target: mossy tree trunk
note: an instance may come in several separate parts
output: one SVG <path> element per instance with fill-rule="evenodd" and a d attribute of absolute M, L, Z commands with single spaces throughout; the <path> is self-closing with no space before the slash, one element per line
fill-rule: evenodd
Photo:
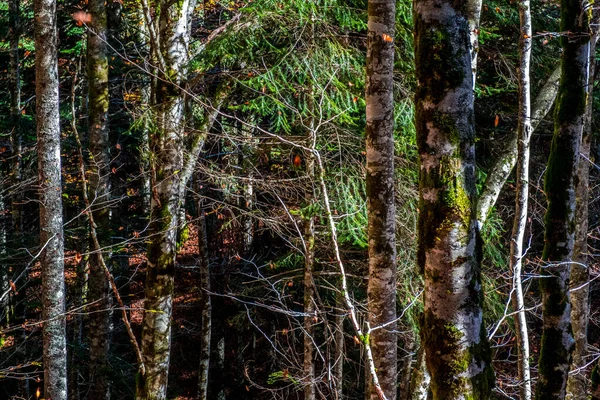
<path fill-rule="evenodd" d="M 589 159 L 590 155 L 592 134 L 592 101 L 587 101 L 583 132 L 580 148 L 580 160 L 578 167 L 576 186 L 575 237 L 570 281 L 571 321 L 575 344 L 570 370 L 574 371 L 568 376 L 566 400 L 586 399 L 588 392 L 588 378 L 585 373 L 588 351 L 588 328 L 590 312 L 590 289 L 588 260 L 588 244 L 587 240 L 588 232 L 589 181 L 590 165 Z M 594 78 L 596 61 L 595 53 L 599 33 L 597 27 L 593 31 L 590 45 L 589 76 Z M 594 86 L 593 83 L 587 86 L 588 99 L 592 99 Z M 593 17 L 596 24 L 599 19 L 599 10 L 594 10 Z"/>
<path fill-rule="evenodd" d="M 94 221 L 99 243 L 102 248 L 111 244 L 110 223 L 110 211 L 107 205 L 110 198 L 110 165 L 108 119 L 109 95 L 108 86 L 107 29 L 107 14 L 104 0 L 89 0 L 88 5 L 91 18 L 87 39 L 87 62 L 89 133 L 89 168 L 88 175 L 91 204 Z M 110 311 L 112 299 L 109 290 L 109 282 L 102 265 L 102 250 L 92 246 L 94 252 L 90 255 L 89 300 L 92 304 L 90 319 L 89 341 L 90 345 L 90 385 L 88 395 L 89 400 L 108 399 L 110 395 L 108 356 L 112 315 Z"/>
<path fill-rule="evenodd" d="M 396 269 L 394 183 L 394 111 L 393 90 L 395 7 L 395 0 L 368 0 L 367 63 L 366 68 L 366 172 L 367 208 L 368 212 L 369 276 L 367 292 L 368 302 L 368 322 L 371 329 L 371 334 L 369 339 L 380 386 L 387 399 L 396 399 L 397 381 L 397 338 L 394 332 L 396 325 Z M 369 399 L 380 399 L 379 391 L 369 382 Z"/>
<path fill-rule="evenodd" d="M 483 323 L 481 279 L 479 262 L 480 245 L 475 206 L 475 182 L 473 69 L 470 39 L 470 13 L 450 1 L 416 0 L 415 5 L 415 56 L 418 85 L 415 97 L 417 140 L 420 157 L 420 178 L 418 264 L 425 276 L 424 308 L 423 325 L 421 331 L 427 366 L 431 376 L 431 390 L 434 399 L 489 399 L 493 378 L 489 348 Z"/>
<path fill-rule="evenodd" d="M 530 140 L 532 131 L 530 94 L 531 90 L 530 75 L 530 69 L 532 38 L 532 28 L 530 4 L 530 0 L 521 0 L 519 4 L 520 25 L 519 42 L 520 65 L 518 70 L 519 80 L 519 114 L 517 134 L 518 145 L 516 194 L 515 211 L 510 248 L 509 264 L 512 277 L 511 301 L 516 314 L 514 318 L 517 341 L 519 387 L 521 400 L 530 400 L 532 396 L 529 357 L 529 343 L 522 282 L 522 259 L 524 255 L 523 245 L 528 216 Z"/>
<path fill-rule="evenodd" d="M 57 55 L 58 41 L 55 0 L 34 0 L 35 55 L 36 77 L 36 110 L 39 189 L 40 199 L 40 243 L 43 249 L 40 260 L 41 266 L 42 292 L 43 348 L 44 382 L 44 398 L 55 400 L 67 400 L 67 365 L 64 270 L 64 239 L 63 232 L 60 142 L 59 99 L 59 84 Z"/>
<path fill-rule="evenodd" d="M 148 247 L 147 260 L 147 268 L 142 338 L 142 354 L 145 372 L 138 377 L 136 398 L 140 400 L 166 400 L 171 341 L 171 322 L 175 267 L 177 228 L 180 203 L 181 182 L 180 175 L 183 165 L 184 96 L 181 86 L 185 78 L 188 52 L 191 11 L 194 7 L 194 0 L 169 1 L 161 0 L 155 4 L 155 17 L 160 28 L 159 36 L 151 46 L 156 48 L 159 60 L 158 77 L 154 93 L 156 126 L 150 138 L 152 185 L 151 216 L 150 229 L 152 240 Z"/>
<path fill-rule="evenodd" d="M 590 50 L 589 19 L 591 15 L 591 8 L 587 10 L 587 3 L 576 0 L 561 0 L 561 32 L 568 32 L 561 39 L 563 50 L 561 61 L 562 71 L 555 113 L 555 128 L 545 177 L 545 190 L 548 201 L 548 206 L 545 217 L 545 244 L 542 257 L 546 264 L 542 269 L 543 278 L 539 280 L 542 292 L 543 329 L 539 362 L 539 382 L 536 394 L 536 399 L 561 399 L 565 397 L 567 380 L 574 343 L 571 328 L 569 290 L 570 271 L 575 237 L 575 215 L 576 201 L 575 184 L 578 166 L 580 143 L 582 136 L 588 99 L 587 87 L 589 80 L 589 60 Z"/>

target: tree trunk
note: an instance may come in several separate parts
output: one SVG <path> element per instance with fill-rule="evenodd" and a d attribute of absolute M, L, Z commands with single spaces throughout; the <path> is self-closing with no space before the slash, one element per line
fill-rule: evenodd
<path fill-rule="evenodd" d="M 170 357 L 172 301 L 174 285 L 177 228 L 180 203 L 181 182 L 180 175 L 183 165 L 184 96 L 181 89 L 182 82 L 185 79 L 189 40 L 189 19 L 194 6 L 194 1 L 182 0 L 171 2 L 160 0 L 155 11 L 160 25 L 160 39 L 153 45 L 158 47 L 158 54 L 162 64 L 155 89 L 157 128 L 151 137 L 152 171 L 152 193 L 150 230 L 153 240 L 148 246 L 145 297 L 145 311 L 143 319 L 142 350 L 145 374 L 138 379 L 136 398 L 140 400 L 159 400 L 166 399 Z"/>
<path fill-rule="evenodd" d="M 575 183 L 577 175 L 579 152 L 588 100 L 590 42 L 589 29 L 589 12 L 587 5 L 577 0 L 562 0 L 561 5 L 561 32 L 568 32 L 561 39 L 563 48 L 562 59 L 562 71 L 555 113 L 555 127 L 545 179 L 545 190 L 548 201 L 548 206 L 545 217 L 545 244 L 542 257 L 547 264 L 542 269 L 543 278 L 539 280 L 542 292 L 543 326 L 539 364 L 539 382 L 536 394 L 537 399 L 563 399 L 566 394 L 566 386 L 574 341 L 571 330 L 569 291 L 570 265 L 572 259 L 575 236 L 575 210 L 576 202 Z"/>
<path fill-rule="evenodd" d="M 368 304 L 368 322 L 372 332 L 369 339 L 380 385 L 387 399 L 396 399 L 397 381 L 397 338 L 395 333 L 396 323 L 396 270 L 394 180 L 394 111 L 393 90 L 395 8 L 395 0 L 368 0 L 367 64 L 366 79 L 366 178 L 368 221 L 369 265 L 369 276 L 367 292 Z M 368 388 L 371 400 L 380 399 L 378 391 L 370 382 Z"/>
<path fill-rule="evenodd" d="M 344 348 L 344 321 L 345 317 L 344 308 L 344 302 L 343 295 L 336 291 L 335 328 L 334 339 L 335 343 L 334 354 L 334 365 L 333 372 L 335 387 L 335 400 L 343 400 L 343 390 L 344 382 L 343 378 L 345 353 Z"/>
<path fill-rule="evenodd" d="M 65 316 L 64 255 L 62 207 L 61 194 L 60 124 L 59 117 L 59 88 L 57 55 L 56 0 L 34 0 L 34 8 L 36 87 L 36 108 L 39 186 L 40 200 L 40 243 L 43 248 L 40 261 L 42 268 L 42 299 L 44 383 L 44 397 L 53 400 L 67 400 L 67 362 Z"/>
<path fill-rule="evenodd" d="M 315 371 L 315 362 L 314 358 L 315 352 L 314 334 L 317 315 L 317 311 L 315 305 L 315 285 L 313 279 L 315 264 L 315 232 L 314 215 L 309 211 L 305 217 L 304 222 L 304 242 L 305 248 L 304 277 L 303 281 L 304 285 L 304 290 L 303 305 L 305 314 L 303 324 L 304 329 L 303 336 L 303 372 L 305 381 L 304 386 L 304 400 L 315 400 L 316 396 Z M 311 207 L 314 203 L 314 190 L 312 186 L 314 175 L 314 156 L 311 154 L 307 154 L 306 161 L 306 173 L 309 178 L 309 187 L 306 191 L 305 196 L 307 207 Z M 308 140 L 312 149 L 314 149 L 316 144 L 316 134 L 313 121 L 311 120 Z"/>
<path fill-rule="evenodd" d="M 415 4 L 415 56 L 417 77 L 416 112 L 417 141 L 420 157 L 420 198 L 418 227 L 419 237 L 417 258 L 419 266 L 425 274 L 424 311 L 422 338 L 434 399 L 489 399 L 494 380 L 489 349 L 483 323 L 481 279 L 479 261 L 480 247 L 475 204 L 475 165 L 474 142 L 473 75 L 469 39 L 469 14 L 450 1 L 417 0 Z"/>
<path fill-rule="evenodd" d="M 198 397 L 199 400 L 208 400 L 208 393 L 210 362 L 211 344 L 212 306 L 210 293 L 211 289 L 210 280 L 210 269 L 207 238 L 205 213 L 202 198 L 198 203 L 198 253 L 201 285 L 200 289 L 201 307 L 200 305 L 201 321 L 200 358 L 199 368 Z M 196 193 L 201 193 L 200 183 Z"/>
<path fill-rule="evenodd" d="M 110 225 L 110 210 L 107 205 L 110 197 L 110 177 L 111 179 L 108 128 L 108 110 L 109 104 L 107 42 L 107 18 L 105 0 L 89 0 L 89 10 L 91 18 L 87 39 L 87 61 L 90 155 L 89 173 L 88 177 L 92 210 L 99 242 L 102 248 L 111 244 Z M 103 253 L 96 249 L 90 256 L 89 300 L 92 304 L 91 309 L 89 338 L 90 342 L 90 384 L 88 396 L 90 400 L 107 400 L 110 396 L 108 353 L 110 344 L 111 312 L 111 299 L 108 280 L 102 265 Z"/>
<path fill-rule="evenodd" d="M 576 184 L 575 237 L 573 252 L 573 263 L 571 267 L 570 285 L 571 321 L 575 345 L 567 385 L 566 399 L 570 400 L 585 399 L 588 393 L 588 380 L 585 372 L 586 358 L 588 354 L 588 327 L 590 312 L 590 289 L 588 261 L 588 222 L 590 155 L 592 132 L 592 101 L 587 101 L 583 132 L 579 153 L 581 157 L 578 167 Z M 594 86 L 592 80 L 595 74 L 596 64 L 595 54 L 598 37 L 598 30 L 596 26 L 593 32 L 590 45 L 589 73 L 590 83 L 587 87 L 587 93 L 588 99 L 592 99 Z M 596 24 L 598 20 L 598 10 L 594 10 L 593 17 Z"/>
<path fill-rule="evenodd" d="M 511 301 L 516 313 L 515 322 L 518 356 L 518 371 L 521 400 L 530 400 L 532 395 L 529 358 L 529 341 L 522 283 L 522 258 L 524 254 L 523 244 L 528 214 L 529 180 L 529 164 L 530 142 L 532 127 L 531 123 L 530 80 L 530 68 L 532 37 L 532 31 L 530 5 L 530 0 L 521 0 L 519 7 L 520 21 L 519 50 L 520 56 L 519 79 L 519 117 L 517 135 L 518 149 L 515 215 L 510 246 L 510 256 L 509 261 L 512 274 L 512 281 Z"/>

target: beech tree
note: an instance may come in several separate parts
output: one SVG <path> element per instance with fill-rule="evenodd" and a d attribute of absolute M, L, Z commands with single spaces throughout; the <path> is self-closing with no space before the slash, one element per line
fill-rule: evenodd
<path fill-rule="evenodd" d="M 415 55 L 417 90 L 415 95 L 417 142 L 420 156 L 418 242 L 417 263 L 425 275 L 424 312 L 421 330 L 427 365 L 431 378 L 431 389 L 434 399 L 489 398 L 493 380 L 490 355 L 483 320 L 479 255 L 480 247 L 475 204 L 475 166 L 473 112 L 473 73 L 469 35 L 469 12 L 446 0 L 441 3 L 428 0 L 418 0 L 414 6 L 415 40 Z"/>
<path fill-rule="evenodd" d="M 394 123 L 393 112 L 394 108 L 393 91 L 395 6 L 395 0 L 369 0 L 368 5 L 368 19 L 366 86 L 366 186 L 367 190 L 369 261 L 368 302 L 368 321 L 372 330 L 370 338 L 375 366 L 378 373 L 379 384 L 387 399 L 395 399 L 397 382 L 397 338 L 394 332 L 396 325 L 396 259 L 394 185 Z M 370 399 L 380 399 L 379 391 L 369 383 Z"/>
<path fill-rule="evenodd" d="M 38 166 L 40 202 L 40 244 L 43 249 L 41 256 L 42 274 L 43 330 L 44 398 L 56 400 L 67 400 L 67 360 L 65 315 L 64 252 L 62 204 L 60 131 L 59 108 L 59 87 L 57 54 L 58 36 L 56 22 L 56 0 L 35 0 L 34 5 L 36 84 L 36 111 Z"/>

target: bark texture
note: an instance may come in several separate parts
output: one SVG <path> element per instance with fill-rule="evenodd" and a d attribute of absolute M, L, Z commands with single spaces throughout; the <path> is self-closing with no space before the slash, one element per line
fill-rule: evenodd
<path fill-rule="evenodd" d="M 34 0 L 34 10 L 36 85 L 36 110 L 38 162 L 40 205 L 40 242 L 44 249 L 41 255 L 42 277 L 42 301 L 43 341 L 44 385 L 44 397 L 53 400 L 67 400 L 67 362 L 65 316 L 64 253 L 61 190 L 60 129 L 59 112 L 59 88 L 57 55 L 56 0 Z"/>
<path fill-rule="evenodd" d="M 372 330 L 369 339 L 380 386 L 387 399 L 396 399 L 397 373 L 397 338 L 394 332 L 396 325 L 396 267 L 394 185 L 394 111 L 393 93 L 395 0 L 369 0 L 368 5 L 367 61 L 366 70 L 366 178 L 368 225 L 369 276 L 367 292 L 368 302 L 368 323 Z M 370 399 L 379 399 L 379 391 L 369 382 Z"/>
<path fill-rule="evenodd" d="M 161 66 L 155 89 L 156 128 L 151 134 L 150 143 L 152 178 L 152 190 L 150 230 L 153 240 L 149 245 L 147 254 L 148 262 L 145 292 L 145 311 L 143 320 L 142 343 L 142 353 L 145 370 L 145 375 L 140 374 L 137 384 L 136 399 L 159 400 L 166 399 L 170 356 L 172 301 L 174 285 L 177 228 L 180 203 L 181 179 L 180 173 L 183 167 L 184 96 L 181 87 L 186 75 L 185 67 L 187 63 L 191 11 L 194 7 L 194 0 L 161 1 L 155 7 L 156 18 L 159 22 L 159 38 L 150 47 L 156 47 Z M 149 23 L 149 28 L 153 31 L 153 25 Z"/>
<path fill-rule="evenodd" d="M 511 301 L 516 314 L 514 320 L 517 340 L 518 360 L 518 371 L 521 400 L 530 400 L 532 396 L 529 357 L 529 341 L 522 283 L 522 258 L 524 254 L 523 245 L 528 213 L 529 183 L 529 164 L 530 140 L 532 131 L 530 94 L 531 90 L 530 77 L 530 69 L 532 38 L 532 28 L 530 4 L 530 0 L 521 0 L 519 4 L 520 24 L 519 51 L 520 55 L 519 80 L 519 117 L 517 135 L 518 142 L 516 196 L 515 211 L 510 248 L 510 254 L 509 261 L 512 274 L 512 282 Z"/>
<path fill-rule="evenodd" d="M 588 212 L 589 200 L 590 156 L 592 133 L 592 101 L 587 101 L 583 132 L 580 148 L 580 160 L 578 167 L 576 185 L 575 236 L 570 281 L 571 321 L 575 345 L 572 358 L 571 371 L 568 378 L 566 399 L 573 400 L 587 398 L 589 384 L 584 368 L 587 362 L 586 358 L 588 354 L 588 328 L 590 313 L 590 291 L 588 262 L 589 258 L 587 237 L 588 233 L 589 217 Z M 596 64 L 595 54 L 598 37 L 597 26 L 593 32 L 590 45 L 589 73 L 590 83 L 587 87 L 588 99 L 592 99 L 594 86 L 591 80 L 595 76 Z M 599 10 L 594 10 L 593 18 L 596 24 L 599 19 Z"/>
<path fill-rule="evenodd" d="M 479 259 L 480 247 L 475 205 L 475 164 L 474 143 L 473 76 L 470 39 L 469 12 L 450 1 L 416 0 L 415 5 L 415 56 L 417 77 L 416 112 L 417 141 L 420 157 L 420 199 L 418 227 L 419 237 L 417 260 L 425 276 L 424 309 L 422 336 L 428 370 L 431 376 L 431 389 L 434 399 L 489 399 L 494 379 L 482 313 L 482 296 Z"/>
<path fill-rule="evenodd" d="M 570 270 L 575 236 L 575 210 L 576 202 L 575 185 L 579 156 L 579 151 L 588 99 L 587 86 L 589 79 L 589 62 L 590 49 L 589 22 L 591 11 L 586 8 L 586 4 L 578 0 L 561 0 L 561 32 L 569 32 L 561 40 L 563 51 L 561 60 L 562 71 L 555 113 L 555 127 L 546 174 L 545 187 L 548 204 L 545 220 L 545 244 L 542 256 L 546 264 L 542 271 L 543 277 L 540 282 L 542 292 L 543 326 L 539 364 L 539 382 L 536 394 L 536 399 L 564 399 L 566 392 L 566 387 L 574 341 L 571 331 L 569 289 Z"/>
<path fill-rule="evenodd" d="M 210 365 L 211 343 L 212 307 L 210 293 L 211 289 L 210 280 L 210 273 L 208 251 L 205 213 L 202 200 L 199 203 L 198 234 L 198 242 L 200 275 L 201 285 L 201 307 L 200 311 L 201 315 L 201 330 L 200 353 L 199 371 L 198 396 L 198 400 L 208 400 L 209 372 Z M 199 193 L 200 188 L 196 191 Z"/>
<path fill-rule="evenodd" d="M 108 87 L 108 64 L 106 40 L 107 22 L 105 0 L 88 0 L 89 10 L 91 18 L 87 39 L 87 63 L 90 154 L 88 175 L 91 204 L 95 227 L 101 248 L 110 245 L 110 209 L 106 205 L 110 196 L 110 165 L 108 121 L 109 94 Z M 96 250 L 90 255 L 89 299 L 92 303 L 91 307 L 89 339 L 90 343 L 90 384 L 88 396 L 90 400 L 105 400 L 110 398 L 110 393 L 108 356 L 112 316 L 110 311 L 111 301 L 108 278 L 104 272 L 101 249 L 96 249 L 92 246 Z"/>
<path fill-rule="evenodd" d="M 303 278 L 304 290 L 303 305 L 305 314 L 303 324 L 304 329 L 303 338 L 303 373 L 305 381 L 304 388 L 304 400 L 315 400 L 316 396 L 315 373 L 315 350 L 314 335 L 316 319 L 316 311 L 314 295 L 315 288 L 313 278 L 315 263 L 315 231 L 314 216 L 309 212 L 304 221 L 304 241 L 305 247 L 304 280 Z M 307 158 L 307 174 L 310 178 L 314 178 L 314 158 L 311 153 Z M 308 207 L 313 205 L 314 194 L 312 184 L 306 192 L 305 197 Z M 312 129 L 309 133 L 308 138 L 314 149 L 314 144 L 316 140 L 315 132 Z"/>

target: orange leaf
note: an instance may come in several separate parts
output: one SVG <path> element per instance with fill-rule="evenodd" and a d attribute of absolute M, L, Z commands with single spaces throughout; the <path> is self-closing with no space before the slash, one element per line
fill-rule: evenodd
<path fill-rule="evenodd" d="M 77 252 L 74 258 L 76 263 L 80 263 L 82 259 L 82 255 L 78 252 Z"/>
<path fill-rule="evenodd" d="M 386 34 L 382 34 L 382 37 L 384 41 L 389 42 L 393 42 L 393 38 L 390 36 Z"/>
<path fill-rule="evenodd" d="M 116 147 L 117 150 L 121 150 L 121 146 L 118 142 L 115 147 Z"/>
<path fill-rule="evenodd" d="M 499 115 L 496 115 L 494 123 L 494 127 L 497 127 L 499 123 L 500 118 Z"/>

